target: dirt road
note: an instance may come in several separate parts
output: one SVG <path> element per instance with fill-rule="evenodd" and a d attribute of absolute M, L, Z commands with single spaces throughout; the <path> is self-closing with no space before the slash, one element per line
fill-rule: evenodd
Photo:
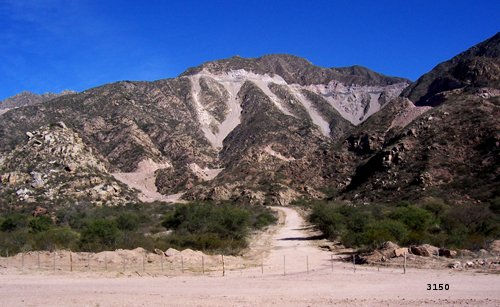
<path fill-rule="evenodd" d="M 480 305 L 500 306 L 500 276 L 467 272 L 456 272 L 448 270 L 424 270 L 410 269 L 403 275 L 399 269 L 379 269 L 359 266 L 355 273 L 349 263 L 333 262 L 333 270 L 330 259 L 331 254 L 316 247 L 318 243 L 314 233 L 309 231 L 299 214 L 294 209 L 278 208 L 286 218 L 276 230 L 263 237 L 256 245 L 263 249 L 252 256 L 257 266 L 243 270 L 228 271 L 223 278 L 219 273 L 208 276 L 138 277 L 111 278 L 75 273 L 63 275 L 41 274 L 21 274 L 0 270 L 0 296 L 3 306 L 28 305 L 143 306 L 153 305 L 212 306 L 258 306 L 267 305 L 294 306 L 346 305 L 384 306 L 391 305 Z M 449 291 L 427 291 L 427 283 L 449 283 Z M 264 261 L 264 267 L 259 266 L 257 260 L 260 255 Z M 286 272 L 283 266 L 283 255 L 285 259 Z M 309 274 L 307 270 L 307 259 L 309 263 Z"/>

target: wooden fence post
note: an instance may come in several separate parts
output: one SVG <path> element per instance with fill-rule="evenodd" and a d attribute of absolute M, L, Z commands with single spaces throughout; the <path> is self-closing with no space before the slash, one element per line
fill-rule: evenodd
<path fill-rule="evenodd" d="M 143 259 L 142 264 L 142 268 L 143 270 L 141 271 L 145 272 L 145 258 L 146 250 L 143 254 L 142 261 Z"/>
<path fill-rule="evenodd" d="M 161 259 L 160 257 L 161 266 L 161 270 L 163 273 L 164 269 L 163 262 L 164 254 L 163 253 L 160 255 Z"/>
<path fill-rule="evenodd" d="M 220 255 L 222 256 L 222 262 L 223 272 L 223 276 L 225 276 L 225 268 L 224 255 Z"/>
<path fill-rule="evenodd" d="M 404 265 L 403 274 L 406 274 L 407 258 L 407 255 L 405 251 L 404 256 Z"/>
<path fill-rule="evenodd" d="M 37 264 L 39 270 L 41 268 L 40 259 L 40 251 L 37 251 Z"/>
<path fill-rule="evenodd" d="M 262 256 L 261 261 L 261 275 L 263 275 L 264 271 L 264 256 Z"/>
<path fill-rule="evenodd" d="M 356 269 L 355 264 L 355 257 L 354 253 L 352 257 L 353 265 L 353 271 L 355 274 Z"/>
<path fill-rule="evenodd" d="M 109 270 L 108 269 L 107 256 L 107 255 L 106 251 L 105 254 L 104 261 L 105 271 Z"/>
<path fill-rule="evenodd" d="M 331 271 L 333 272 L 334 267 L 333 264 L 333 254 L 331 254 L 331 260 L 330 258 L 331 262 Z"/>
<path fill-rule="evenodd" d="M 204 276 L 205 272 L 204 257 L 205 256 L 202 256 L 202 273 Z"/>
<path fill-rule="evenodd" d="M 53 256 L 53 270 L 55 273 L 56 269 L 56 252 L 54 249 Z"/>
<path fill-rule="evenodd" d="M 306 256 L 306 260 L 307 272 L 309 275 L 309 267 L 308 256 Z"/>
<path fill-rule="evenodd" d="M 74 271 L 73 270 L 73 261 L 71 249 L 69 253 L 70 259 L 70 272 Z"/>
<path fill-rule="evenodd" d="M 184 266 L 183 255 L 181 255 L 181 273 L 184 273 Z"/>
<path fill-rule="evenodd" d="M 286 257 L 284 254 L 283 259 L 283 274 L 285 277 L 286 273 L 286 261 L 285 258 L 286 260 L 285 256 Z"/>

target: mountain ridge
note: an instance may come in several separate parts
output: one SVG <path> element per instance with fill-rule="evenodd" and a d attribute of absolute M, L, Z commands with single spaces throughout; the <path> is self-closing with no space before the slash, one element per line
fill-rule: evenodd
<path fill-rule="evenodd" d="M 178 77 L 149 82 L 121 81 L 86 90 L 80 93 L 58 97 L 47 102 L 15 109 L 3 114 L 0 123 L 0 157 L 7 155 L 25 141 L 26 133 L 52 123 L 65 122 L 99 158 L 116 178 L 131 178 L 143 166 L 148 183 L 139 186 L 155 189 L 147 195 L 181 195 L 185 199 L 196 199 L 286 205 L 300 198 L 337 198 L 354 202 L 382 202 L 433 196 L 449 188 L 448 198 L 482 200 L 493 197 L 498 180 L 494 177 L 482 178 L 480 174 L 498 169 L 497 115 L 499 90 L 493 72 L 499 57 L 485 58 L 475 55 L 473 60 L 449 60 L 468 64 L 460 67 L 477 72 L 479 83 L 465 82 L 451 89 L 445 83 L 429 89 L 424 81 L 448 77 L 448 70 L 432 71 L 411 86 L 407 79 L 387 77 L 358 66 L 343 68 L 320 68 L 304 59 L 288 55 L 270 55 L 252 59 L 237 57 L 209 62 L 187 70 Z M 483 54 L 494 56 L 499 43 L 495 38 L 482 45 Z M 440 103 L 421 103 L 409 94 L 414 89 Z M 463 186 L 467 173 L 486 188 L 476 187 L 468 191 Z M 450 158 L 457 149 L 461 154 L 456 157 L 468 157 L 483 167 L 471 168 L 464 159 Z M 440 67 L 452 67 L 445 61 Z"/>

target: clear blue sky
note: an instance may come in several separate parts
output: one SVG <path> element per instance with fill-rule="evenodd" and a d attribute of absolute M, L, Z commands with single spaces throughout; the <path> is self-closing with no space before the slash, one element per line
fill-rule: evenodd
<path fill-rule="evenodd" d="M 56 92 L 66 89 L 81 90 L 117 80 L 153 80 L 176 76 L 187 68 L 206 61 L 238 55 L 251 58 L 272 53 L 288 53 L 304 57 L 317 65 L 329 67 L 359 64 L 385 74 L 415 79 L 440 62 L 495 34 L 500 28 L 500 1 L 423 0 L 331 1 L 250 1 L 218 1 L 92 0 L 0 0 L 0 100 L 24 90 L 40 93 L 48 91 Z"/>

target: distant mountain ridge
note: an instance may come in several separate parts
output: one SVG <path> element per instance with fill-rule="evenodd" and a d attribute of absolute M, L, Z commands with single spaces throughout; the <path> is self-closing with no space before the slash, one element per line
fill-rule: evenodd
<path fill-rule="evenodd" d="M 39 104 L 64 95 L 72 94 L 77 93 L 70 90 L 66 90 L 59 93 L 51 93 L 37 94 L 27 91 L 22 92 L 13 96 L 0 101 L 0 109 L 8 109 L 26 106 Z"/>
<path fill-rule="evenodd" d="M 277 204 L 286 205 L 300 198 L 335 198 L 364 203 L 394 201 L 440 195 L 451 200 L 487 200 L 498 194 L 499 146 L 499 87 L 495 73 L 498 62 L 498 34 L 489 40 L 442 64 L 411 85 L 408 79 L 384 76 L 363 67 L 325 68 L 312 65 L 309 61 L 290 55 L 271 55 L 250 59 L 236 57 L 210 62 L 188 69 L 178 77 L 150 82 L 122 81 L 55 98 L 43 103 L 12 110 L 2 115 L 0 123 L 0 175 L 6 171 L 1 159 L 23 146 L 27 133 L 57 122 L 64 122 L 93 153 L 92 159 L 98 159 L 115 178 L 146 178 L 148 183 L 135 185 L 154 190 L 147 195 L 182 195 L 183 199 L 228 200 L 246 203 Z M 16 186 L 0 186 L 0 195 L 16 195 Z M 15 164 L 9 164 L 9 173 L 16 172 Z M 132 197 L 128 199 L 147 199 L 143 197 Z"/>

